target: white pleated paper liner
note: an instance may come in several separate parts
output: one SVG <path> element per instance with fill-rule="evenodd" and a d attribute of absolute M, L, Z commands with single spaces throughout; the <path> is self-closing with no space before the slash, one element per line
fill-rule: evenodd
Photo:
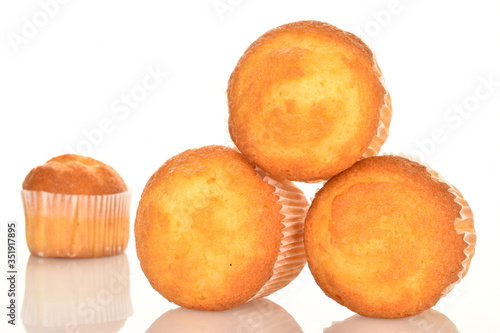
<path fill-rule="evenodd" d="M 80 259 L 45 258 L 30 255 L 26 270 L 25 289 L 21 315 L 22 322 L 27 332 L 118 332 L 133 311 L 130 293 L 130 277 L 128 259 L 125 253 L 119 255 L 100 258 Z"/>
<path fill-rule="evenodd" d="M 376 133 L 371 142 L 362 156 L 363 158 L 377 155 L 380 151 L 382 146 L 387 139 L 389 134 L 389 128 L 392 117 L 392 105 L 390 95 L 386 89 L 385 84 L 382 73 L 374 55 L 373 59 L 374 67 L 375 72 L 377 73 L 378 77 L 386 92 L 384 96 L 384 103 L 381 107 L 379 111 L 380 116 L 378 125 Z"/>
<path fill-rule="evenodd" d="M 149 328 L 146 333 L 161 333 L 165 332 L 176 333 L 184 333 L 191 332 L 202 333 L 245 332 L 274 333 L 278 332 L 297 333 L 303 332 L 299 325 L 291 315 L 284 309 L 270 300 L 264 299 L 258 299 L 244 304 L 229 310 L 215 312 L 211 312 L 179 308 L 167 311 L 156 320 Z"/>
<path fill-rule="evenodd" d="M 267 296 L 286 286 L 297 277 L 305 265 L 306 259 L 303 236 L 304 234 L 304 221 L 309 205 L 308 201 L 301 190 L 288 180 L 275 178 L 269 175 L 257 167 L 256 172 L 262 179 L 275 188 L 274 194 L 278 196 L 278 202 L 281 206 L 280 212 L 283 216 L 282 224 L 285 226 L 282 230 L 283 237 L 281 241 L 279 252 L 271 277 L 252 299 L 255 299 Z"/>
<path fill-rule="evenodd" d="M 32 254 L 43 257 L 60 257 L 75 258 L 107 256 L 122 253 L 126 248 L 129 237 L 129 228 L 130 192 L 106 195 L 82 195 L 60 194 L 37 191 L 21 190 L 26 223 L 26 237 L 29 249 Z"/>

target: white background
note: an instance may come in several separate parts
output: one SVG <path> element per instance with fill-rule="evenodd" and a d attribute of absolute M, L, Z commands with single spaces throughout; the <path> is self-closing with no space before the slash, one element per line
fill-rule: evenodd
<path fill-rule="evenodd" d="M 477 252 L 468 275 L 435 309 L 451 320 L 459 332 L 500 332 L 498 320 L 500 292 L 498 277 L 500 273 L 499 207 L 500 130 L 500 2 L 488 0 L 462 1 L 441 0 L 285 1 L 239 0 L 172 1 L 162 0 L 139 1 L 14 1 L 0 0 L 0 122 L 1 162 L 0 183 L 1 267 L 6 273 L 6 223 L 16 220 L 18 236 L 17 327 L 6 324 L 7 284 L 3 277 L 0 286 L 1 332 L 24 332 L 21 308 L 25 295 L 26 271 L 29 254 L 24 239 L 24 219 L 20 195 L 22 181 L 30 169 L 55 156 L 72 150 L 93 157 L 111 165 L 121 174 L 133 192 L 132 223 L 142 188 L 153 172 L 170 157 L 186 149 L 211 144 L 231 145 L 227 127 L 227 109 L 225 91 L 229 75 L 246 47 L 264 32 L 281 24 L 304 19 L 322 20 L 360 35 L 376 55 L 393 102 L 393 119 L 383 153 L 412 153 L 418 155 L 462 191 L 474 211 L 478 237 Z M 306 268 L 299 278 L 283 291 L 268 298 L 287 312 L 304 332 L 319 332 L 354 314 L 321 293 Z M 162 313 L 178 307 L 164 299 L 151 288 L 139 268 L 132 237 L 126 253 L 130 274 L 130 297 L 133 309 L 120 332 L 145 332 Z M 233 331 L 258 331 L 267 315 L 262 313 L 226 330 Z M 211 321 L 189 310 L 183 325 Z M 394 321 L 382 321 L 380 332 L 397 331 Z M 151 71 L 160 72 L 156 82 L 147 79 L 149 91 L 140 86 Z M 319 185 L 301 185 L 310 198 Z M 346 331 L 364 332 L 363 320 Z M 414 326 L 412 332 L 424 332 L 425 325 Z M 331 331 L 340 332 L 342 326 L 332 326 Z M 132 97 L 128 107 L 125 101 L 127 95 Z M 84 332 L 83 328 L 73 328 L 72 332 Z"/>

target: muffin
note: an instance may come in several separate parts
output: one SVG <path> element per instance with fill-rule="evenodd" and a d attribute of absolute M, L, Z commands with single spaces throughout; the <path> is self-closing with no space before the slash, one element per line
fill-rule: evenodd
<path fill-rule="evenodd" d="M 350 168 L 332 178 L 319 190 L 312 203 L 305 222 L 305 246 L 309 267 L 317 283 L 328 296 L 355 312 L 368 317 L 395 318 L 416 315 L 431 307 L 457 283 L 466 273 L 474 253 L 475 237 L 472 212 L 459 191 L 445 181 L 434 171 L 411 160 L 397 156 L 378 156 L 360 160 Z"/>
<path fill-rule="evenodd" d="M 45 257 L 66 257 L 75 258 L 108 256 L 123 252 L 126 248 L 129 236 L 129 214 L 130 194 L 124 181 L 112 167 L 92 158 L 73 154 L 66 154 L 52 158 L 43 165 L 32 169 L 26 177 L 22 185 L 22 196 L 26 222 L 26 237 L 29 250 L 34 255 Z"/>
<path fill-rule="evenodd" d="M 305 264 L 305 256 L 303 244 L 303 223 L 308 204 L 302 192 L 290 182 L 281 179 L 271 178 L 259 170 L 239 153 L 233 149 L 221 146 L 208 146 L 196 149 L 191 149 L 171 158 L 156 171 L 146 184 L 139 203 L 135 224 L 136 247 L 142 270 L 155 290 L 168 300 L 186 308 L 202 310 L 223 310 L 233 308 L 249 300 L 266 296 L 285 286 L 297 276 Z"/>
<path fill-rule="evenodd" d="M 230 77 L 227 91 L 229 114 L 229 132 L 234 143 L 245 156 L 268 173 L 281 176 L 290 180 L 311 182 L 325 180 L 349 167 L 362 157 L 376 155 L 387 138 L 391 114 L 390 97 L 383 84 L 381 72 L 370 49 L 356 36 L 323 22 L 313 21 L 300 21 L 283 25 L 268 31 L 249 46 L 240 59 Z"/>

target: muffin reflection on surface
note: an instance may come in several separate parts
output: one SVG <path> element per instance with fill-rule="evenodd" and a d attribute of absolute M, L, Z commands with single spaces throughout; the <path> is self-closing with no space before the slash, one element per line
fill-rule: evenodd
<path fill-rule="evenodd" d="M 370 333 L 374 332 L 395 333 L 423 333 L 427 332 L 438 333 L 460 333 L 451 320 L 443 314 L 435 310 L 431 309 L 418 315 L 410 317 L 395 319 L 385 319 L 364 317 L 359 315 L 355 315 L 339 322 L 334 322 L 331 327 L 324 330 L 324 333 Z"/>
<path fill-rule="evenodd" d="M 87 259 L 67 259 L 43 258 L 31 255 L 27 263 L 25 292 L 21 314 L 22 322 L 27 332 L 76 332 L 80 333 L 91 332 L 118 332 L 132 313 L 132 307 L 130 293 L 130 277 L 128 259 L 125 253 L 115 256 Z"/>
<path fill-rule="evenodd" d="M 283 308 L 268 299 L 262 298 L 244 304 L 238 307 L 225 311 L 211 312 L 187 309 L 182 307 L 172 310 L 167 311 L 156 320 L 149 328 L 146 333 L 151 333 L 170 332 L 175 333 L 188 332 L 211 333 L 248 332 L 270 333 L 285 332 L 290 333 L 303 332 L 293 317 Z"/>

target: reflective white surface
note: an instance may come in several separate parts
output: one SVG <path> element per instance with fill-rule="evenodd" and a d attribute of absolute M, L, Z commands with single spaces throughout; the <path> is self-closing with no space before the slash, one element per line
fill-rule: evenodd
<path fill-rule="evenodd" d="M 312 330 L 300 326 L 296 319 L 283 307 L 276 303 L 280 302 L 295 307 L 302 306 L 302 310 L 311 310 L 316 306 L 314 294 L 302 299 L 291 300 L 286 294 L 296 292 L 300 288 L 307 289 L 311 276 L 307 270 L 290 286 L 288 291 L 282 291 L 275 295 L 276 302 L 266 298 L 253 301 L 231 310 L 216 312 L 192 310 L 178 307 L 165 301 L 159 302 L 161 308 L 153 308 L 152 295 L 143 295 L 132 301 L 131 288 L 137 287 L 137 277 L 131 282 L 128 256 L 122 253 L 116 256 L 92 259 L 58 259 L 42 258 L 30 255 L 26 266 L 24 291 L 21 314 L 22 327 L 28 332 L 123 332 L 146 329 L 147 333 L 166 332 L 201 332 L 205 333 L 226 332 L 307 332 Z M 345 319 L 333 321 L 330 326 L 324 328 L 324 332 L 354 333 L 383 332 L 390 333 L 394 332 L 419 333 L 427 332 L 442 333 L 456 333 L 460 332 L 453 322 L 445 315 L 437 310 L 431 309 L 413 317 L 389 320 L 364 317 L 350 314 Z M 342 318 L 339 307 L 331 300 L 332 318 Z M 141 320 L 141 311 L 152 312 L 147 316 L 151 322 L 147 328 L 148 323 Z M 134 313 L 133 307 L 141 309 Z M 154 319 L 152 313 L 159 313 Z M 303 320 L 306 316 L 298 315 Z M 142 288 L 150 288 L 147 284 Z"/>
<path fill-rule="evenodd" d="M 406 318 L 388 320 L 373 318 L 368 318 L 357 315 L 350 317 L 340 322 L 335 322 L 327 329 L 323 331 L 326 333 L 365 333 L 372 332 L 399 333 L 403 332 L 408 333 L 421 333 L 425 332 L 442 333 L 458 333 L 458 330 L 451 320 L 441 313 L 435 310 L 431 309 L 415 316 Z"/>
<path fill-rule="evenodd" d="M 130 280 L 129 265 L 126 253 L 114 256 L 92 259 L 64 259 L 42 258 L 31 255 L 28 260 L 25 279 L 25 291 L 21 313 L 22 324 L 28 332 L 46 331 L 51 332 L 69 332 L 77 330 L 79 332 L 118 332 L 123 326 L 129 316 L 133 314 L 130 292 Z"/>
<path fill-rule="evenodd" d="M 272 301 L 265 299 L 258 299 L 231 310 L 216 312 L 208 312 L 192 310 L 181 308 L 170 310 L 161 315 L 148 329 L 146 333 L 158 333 L 167 331 L 172 333 L 193 332 L 213 333 L 218 332 L 261 332 L 265 333 L 278 332 L 287 332 L 294 333 L 303 332 L 295 320 L 288 312 Z"/>
<path fill-rule="evenodd" d="M 465 1 L 359 0 L 299 0 L 117 1 L 64 1 L 60 0 L 18 1 L 0 0 L 0 92 L 0 136 L 2 159 L 0 178 L 0 267 L 6 276 L 6 222 L 17 221 L 17 326 L 7 325 L 6 309 L 8 284 L 6 278 L 0 279 L 0 332 L 141 332 L 176 331 L 195 332 L 425 332 L 500 333 L 499 235 L 500 141 L 500 2 L 487 0 Z M 315 283 L 307 268 L 288 287 L 269 297 L 226 312 L 216 313 L 181 309 L 154 291 L 142 273 L 136 256 L 133 236 L 124 255 L 106 258 L 78 260 L 46 259 L 30 256 L 24 240 L 24 219 L 20 195 L 22 181 L 30 169 L 57 155 L 71 151 L 89 155 L 113 166 L 122 175 L 132 191 L 131 228 L 141 191 L 152 173 L 170 157 L 184 150 L 210 144 L 232 144 L 227 130 L 226 86 L 230 74 L 245 48 L 264 32 L 280 24 L 303 19 L 323 20 L 360 35 L 375 53 L 393 102 L 393 120 L 382 153 L 413 153 L 422 158 L 460 190 L 473 209 L 478 237 L 477 250 L 467 277 L 430 311 L 408 319 L 384 320 L 360 317 L 326 297 Z M 320 184 L 299 184 L 310 199 Z"/>

